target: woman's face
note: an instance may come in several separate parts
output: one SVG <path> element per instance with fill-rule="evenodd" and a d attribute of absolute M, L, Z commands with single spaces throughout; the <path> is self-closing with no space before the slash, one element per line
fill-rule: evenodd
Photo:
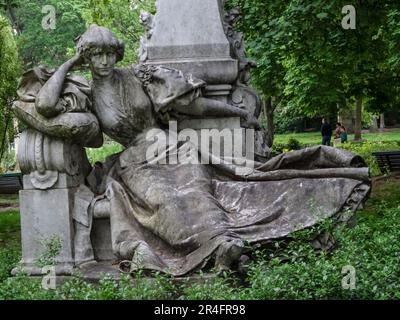
<path fill-rule="evenodd" d="M 90 67 L 93 74 L 101 77 L 105 77 L 110 76 L 112 72 L 117 59 L 116 53 L 115 52 L 105 51 L 98 51 L 93 53 L 90 57 Z"/>

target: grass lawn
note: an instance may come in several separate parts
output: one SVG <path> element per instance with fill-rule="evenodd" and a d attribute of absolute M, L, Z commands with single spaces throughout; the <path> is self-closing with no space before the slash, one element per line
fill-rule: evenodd
<path fill-rule="evenodd" d="M 20 247 L 20 219 L 18 211 L 7 211 L 9 212 L 0 213 L 0 248 Z"/>
<path fill-rule="evenodd" d="M 357 226 L 350 229 L 348 227 L 332 229 L 332 225 L 328 224 L 294 234 L 295 241 L 286 246 L 279 242 L 275 248 L 258 252 L 258 258 L 251 264 L 245 277 L 227 274 L 207 283 L 186 285 L 177 284 L 168 277 L 158 275 L 153 283 L 146 282 L 139 272 L 136 276 L 137 284 L 134 288 L 127 277 L 117 283 L 106 277 L 97 285 L 88 284 L 79 277 L 68 281 L 53 291 L 46 291 L 40 288 L 40 280 L 34 281 L 23 275 L 9 279 L 9 272 L 20 260 L 19 216 L 18 212 L 0 213 L 0 299 L 178 299 L 347 299 L 400 299 L 400 209 L 400 178 L 388 177 L 374 180 L 374 185 L 372 195 L 365 208 L 357 213 Z M 335 251 L 318 253 L 311 248 L 308 240 L 315 232 L 329 229 L 335 236 L 336 241 Z M 342 288 L 343 266 L 353 266 L 356 272 L 356 290 L 346 290 Z"/>
<path fill-rule="evenodd" d="M 382 174 L 379 168 L 375 158 L 373 155 L 374 152 L 389 151 L 396 151 L 400 150 L 400 129 L 398 130 L 392 130 L 381 133 L 367 133 L 363 134 L 363 142 L 353 142 L 354 135 L 349 135 L 349 142 L 344 144 L 338 145 L 337 147 L 345 149 L 361 156 L 365 161 L 370 170 L 372 176 L 378 176 Z M 287 152 L 296 147 L 293 147 L 293 141 L 289 142 L 290 139 L 295 139 L 295 145 L 301 144 L 296 148 L 300 148 L 308 146 L 319 145 L 321 144 L 321 137 L 319 132 L 313 132 L 311 133 L 285 134 L 276 135 L 273 149 L 275 153 Z"/>
<path fill-rule="evenodd" d="M 275 142 L 284 144 L 287 143 L 290 138 L 294 138 L 303 144 L 308 145 L 316 145 L 321 144 L 321 140 L 322 140 L 320 132 L 311 132 L 309 133 L 300 133 L 278 134 L 275 137 Z M 384 142 L 400 141 L 400 128 L 392 131 L 373 133 L 366 133 L 361 136 L 366 141 L 371 142 L 386 141 Z M 348 138 L 350 141 L 354 139 L 354 135 L 350 134 Z"/>

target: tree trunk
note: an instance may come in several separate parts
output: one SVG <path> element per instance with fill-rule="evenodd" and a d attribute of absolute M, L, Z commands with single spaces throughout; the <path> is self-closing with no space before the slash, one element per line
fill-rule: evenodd
<path fill-rule="evenodd" d="M 356 103 L 355 118 L 354 135 L 355 133 L 354 141 L 361 141 L 362 139 L 361 128 L 362 130 L 362 110 L 363 98 L 361 95 L 356 97 Z"/>
<path fill-rule="evenodd" d="M 17 33 L 17 35 L 21 35 L 22 31 L 22 29 L 18 21 L 17 16 L 15 10 L 12 6 L 9 6 L 7 7 L 8 15 L 10 18 L 12 25 L 13 31 L 14 29 Z"/>
<path fill-rule="evenodd" d="M 378 132 L 378 119 L 375 115 L 373 118 L 373 120 L 372 124 L 370 128 L 370 132 Z"/>
<path fill-rule="evenodd" d="M 275 131 L 274 124 L 274 112 L 275 108 L 273 104 L 273 100 L 271 96 L 267 101 L 263 102 L 263 112 L 266 118 L 267 125 L 266 138 L 266 142 L 267 146 L 271 148 L 273 145 Z"/>
<path fill-rule="evenodd" d="M 348 133 L 354 133 L 353 118 L 353 112 L 351 112 L 348 110 L 344 110 L 342 109 L 339 114 L 338 121 L 339 122 L 345 127 Z"/>
<path fill-rule="evenodd" d="M 385 116 L 383 112 L 380 116 L 380 129 L 382 132 L 385 128 Z"/>

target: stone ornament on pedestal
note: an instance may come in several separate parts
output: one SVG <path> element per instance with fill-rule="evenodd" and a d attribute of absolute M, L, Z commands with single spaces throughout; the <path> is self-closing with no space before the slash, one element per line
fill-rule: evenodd
<path fill-rule="evenodd" d="M 19 147 L 18 160 L 23 176 L 24 189 L 20 191 L 20 204 L 22 239 L 22 269 L 30 275 L 41 275 L 42 271 L 37 264 L 37 260 L 46 249 L 42 244 L 55 236 L 61 241 L 61 250 L 55 259 L 56 263 L 56 274 L 71 274 L 75 265 L 74 250 L 74 231 L 73 212 L 75 192 L 83 182 L 90 169 L 90 165 L 88 161 L 83 147 L 72 143 L 49 137 L 35 130 L 29 129 L 22 133 Z"/>
<path fill-rule="evenodd" d="M 34 130 L 29 129 L 22 133 L 20 140 L 19 152 L 17 156 L 19 165 L 24 176 L 24 189 L 30 189 L 47 190 L 53 188 L 63 188 L 76 187 L 84 182 L 84 177 L 90 170 L 90 165 L 87 159 L 84 148 L 76 144 L 72 144 L 58 139 L 52 138 Z"/>

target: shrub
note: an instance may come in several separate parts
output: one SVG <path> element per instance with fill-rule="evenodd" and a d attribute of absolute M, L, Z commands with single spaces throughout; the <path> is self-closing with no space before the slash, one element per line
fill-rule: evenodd
<path fill-rule="evenodd" d="M 294 138 L 290 138 L 288 141 L 287 146 L 289 150 L 299 150 L 303 148 L 303 146 L 298 140 Z"/>
<path fill-rule="evenodd" d="M 15 170 L 17 162 L 16 158 L 15 151 L 12 151 L 8 152 L 8 151 L 4 153 L 2 158 L 0 161 L 0 173 L 8 172 L 13 171 Z"/>
<path fill-rule="evenodd" d="M 352 142 L 345 144 L 341 144 L 340 148 L 347 150 L 359 155 L 364 159 L 371 170 L 371 176 L 377 176 L 381 175 L 381 173 L 376 159 L 373 155 L 374 152 L 393 151 L 400 150 L 400 141 L 390 141 L 392 142 L 377 141 L 371 142 L 367 141 L 358 143 Z"/>
<path fill-rule="evenodd" d="M 122 151 L 123 147 L 119 144 L 111 142 L 110 142 L 103 144 L 103 147 L 96 149 L 90 148 L 86 148 L 87 155 L 90 162 L 93 164 L 96 162 L 104 162 L 107 157 Z"/>

